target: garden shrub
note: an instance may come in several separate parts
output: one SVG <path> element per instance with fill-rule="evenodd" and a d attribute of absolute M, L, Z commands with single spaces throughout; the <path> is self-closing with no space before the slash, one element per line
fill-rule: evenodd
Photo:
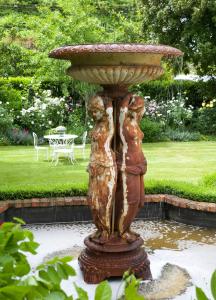
<path fill-rule="evenodd" d="M 186 99 L 179 94 L 178 93 L 177 97 L 172 97 L 171 99 L 163 100 L 158 103 L 157 103 L 155 99 L 151 99 L 149 96 L 145 96 L 145 109 L 146 107 L 145 115 L 152 120 L 163 125 L 164 128 L 168 127 L 177 128 L 184 128 L 190 124 L 192 119 L 193 112 L 192 110 L 192 106 L 186 107 L 185 104 Z"/>
<path fill-rule="evenodd" d="M 209 135 L 216 135 L 216 99 L 214 99 L 212 100 L 207 102 L 203 102 L 202 104 L 202 108 L 198 109 L 194 114 L 193 123 L 193 127 L 197 130 L 204 134 Z"/>
<path fill-rule="evenodd" d="M 0 87 L 3 86 L 5 86 L 13 88 L 13 89 L 22 91 L 24 90 L 28 90 L 29 88 L 32 84 L 32 77 L 8 77 L 6 78 L 0 77 Z"/>
<path fill-rule="evenodd" d="M 13 119 L 12 117 L 4 107 L 0 104 L 0 133 L 1 135 L 5 135 L 7 131 L 11 129 L 13 125 Z"/>
<path fill-rule="evenodd" d="M 141 120 L 140 125 L 140 127 L 144 134 L 144 138 L 143 141 L 146 142 L 155 142 L 165 140 L 165 135 L 164 137 L 163 129 L 162 125 L 158 122 L 153 121 L 146 117 L 145 117 Z"/>
<path fill-rule="evenodd" d="M 0 101 L 5 105 L 7 105 L 8 110 L 12 111 L 13 110 L 20 110 L 22 107 L 22 100 L 20 91 L 17 90 L 12 88 L 9 86 L 0 86 Z"/>
<path fill-rule="evenodd" d="M 163 99 L 164 100 L 169 99 L 173 97 L 177 97 L 177 93 L 181 93 L 182 96 L 186 98 L 186 106 L 191 105 L 196 108 L 201 106 L 203 101 L 215 98 L 216 83 L 216 79 L 211 79 L 213 80 L 205 81 L 199 80 L 201 81 L 177 80 L 157 80 L 143 83 L 132 87 L 132 91 L 138 92 L 145 96 L 149 96 L 159 102 Z"/>
<path fill-rule="evenodd" d="M 84 132 L 85 131 L 90 132 L 93 127 L 93 124 L 91 119 L 87 116 L 87 119 L 85 109 L 84 107 L 78 107 L 74 109 L 71 112 L 68 117 L 68 122 L 66 126 L 67 128 L 67 132 L 78 135 L 78 138 L 75 139 L 75 143 L 82 143 L 82 136 Z M 88 142 L 90 141 L 89 138 L 89 133 L 88 135 Z"/>
<path fill-rule="evenodd" d="M 11 144 L 9 139 L 5 136 L 0 134 L 0 146 L 7 146 Z"/>
<path fill-rule="evenodd" d="M 174 141 L 178 141 L 182 142 L 189 141 L 198 141 L 203 139 L 201 134 L 198 132 L 191 132 L 185 129 L 172 129 L 170 128 L 166 130 L 165 134 L 169 140 Z"/>
<path fill-rule="evenodd" d="M 35 95 L 32 100 L 32 104 L 24 107 L 22 109 L 15 117 L 17 122 L 19 126 L 32 132 L 32 131 L 36 132 L 38 136 L 42 136 L 46 130 L 63 124 L 66 118 L 69 111 L 69 107 L 65 98 L 64 97 L 58 98 L 60 97 L 54 97 L 51 95 L 51 91 L 43 91 L 39 94 Z"/>
<path fill-rule="evenodd" d="M 33 139 L 32 134 L 28 131 L 30 130 L 25 129 L 21 129 L 17 127 L 14 127 L 14 128 L 8 131 L 7 134 L 7 138 L 10 142 L 10 144 L 21 145 L 32 145 L 33 143 Z"/>

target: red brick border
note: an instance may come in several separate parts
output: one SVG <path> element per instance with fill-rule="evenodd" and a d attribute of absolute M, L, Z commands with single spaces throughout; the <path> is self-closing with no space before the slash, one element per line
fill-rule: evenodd
<path fill-rule="evenodd" d="M 11 207 L 19 208 L 26 207 L 39 207 L 62 206 L 86 205 L 87 205 L 87 201 L 86 196 L 78 196 L 76 197 L 67 197 L 45 198 L 36 198 L 20 200 L 12 200 L 0 201 L 0 213 L 2 213 Z M 186 199 L 171 195 L 154 194 L 152 195 L 145 195 L 145 202 L 157 202 L 155 203 L 161 202 L 167 203 L 174 206 L 182 208 L 187 208 L 195 210 L 211 212 L 216 212 L 216 203 L 200 202 Z"/>

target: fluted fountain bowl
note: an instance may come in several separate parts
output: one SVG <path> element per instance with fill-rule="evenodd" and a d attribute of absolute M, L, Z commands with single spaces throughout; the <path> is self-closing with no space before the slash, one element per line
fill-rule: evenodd
<path fill-rule="evenodd" d="M 61 47 L 52 51 L 49 56 L 57 59 L 70 60 L 72 65 L 67 69 L 67 74 L 78 80 L 101 85 L 131 85 L 140 83 L 146 80 L 154 79 L 163 74 L 163 68 L 160 66 L 162 57 L 175 57 L 183 55 L 181 51 L 175 48 L 169 46 L 159 45 L 133 44 L 95 44 L 91 45 L 83 45 L 67 46 Z"/>

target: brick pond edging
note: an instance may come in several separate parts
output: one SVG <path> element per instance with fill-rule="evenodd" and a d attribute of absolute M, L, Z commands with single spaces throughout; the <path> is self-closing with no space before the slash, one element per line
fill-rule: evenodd
<path fill-rule="evenodd" d="M 37 198 L 18 200 L 8 200 L 0 202 L 0 221 L 7 221 L 11 220 L 13 216 L 16 216 L 24 219 L 27 223 L 45 223 L 60 222 L 83 221 L 91 221 L 91 213 L 89 208 L 87 205 L 87 201 L 86 196 L 76 196 L 74 197 Z M 216 227 L 216 203 L 200 202 L 165 194 L 165 195 L 160 194 L 158 195 L 145 195 L 145 205 L 141 210 L 137 217 L 143 219 L 171 219 L 188 224 L 198 225 L 212 227 Z"/>

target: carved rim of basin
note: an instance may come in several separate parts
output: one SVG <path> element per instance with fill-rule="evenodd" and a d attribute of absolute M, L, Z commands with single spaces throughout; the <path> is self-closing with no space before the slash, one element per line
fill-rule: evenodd
<path fill-rule="evenodd" d="M 161 45 L 132 44 L 94 44 L 90 45 L 78 45 L 61 47 L 50 52 L 49 57 L 71 61 L 72 65 L 67 71 L 69 75 L 76 79 L 87 82 L 104 85 L 112 85 L 116 84 L 121 85 L 128 85 L 140 83 L 146 80 L 154 79 L 163 74 L 163 69 L 160 65 L 162 57 L 175 57 L 184 55 L 180 50 L 169 46 Z"/>

